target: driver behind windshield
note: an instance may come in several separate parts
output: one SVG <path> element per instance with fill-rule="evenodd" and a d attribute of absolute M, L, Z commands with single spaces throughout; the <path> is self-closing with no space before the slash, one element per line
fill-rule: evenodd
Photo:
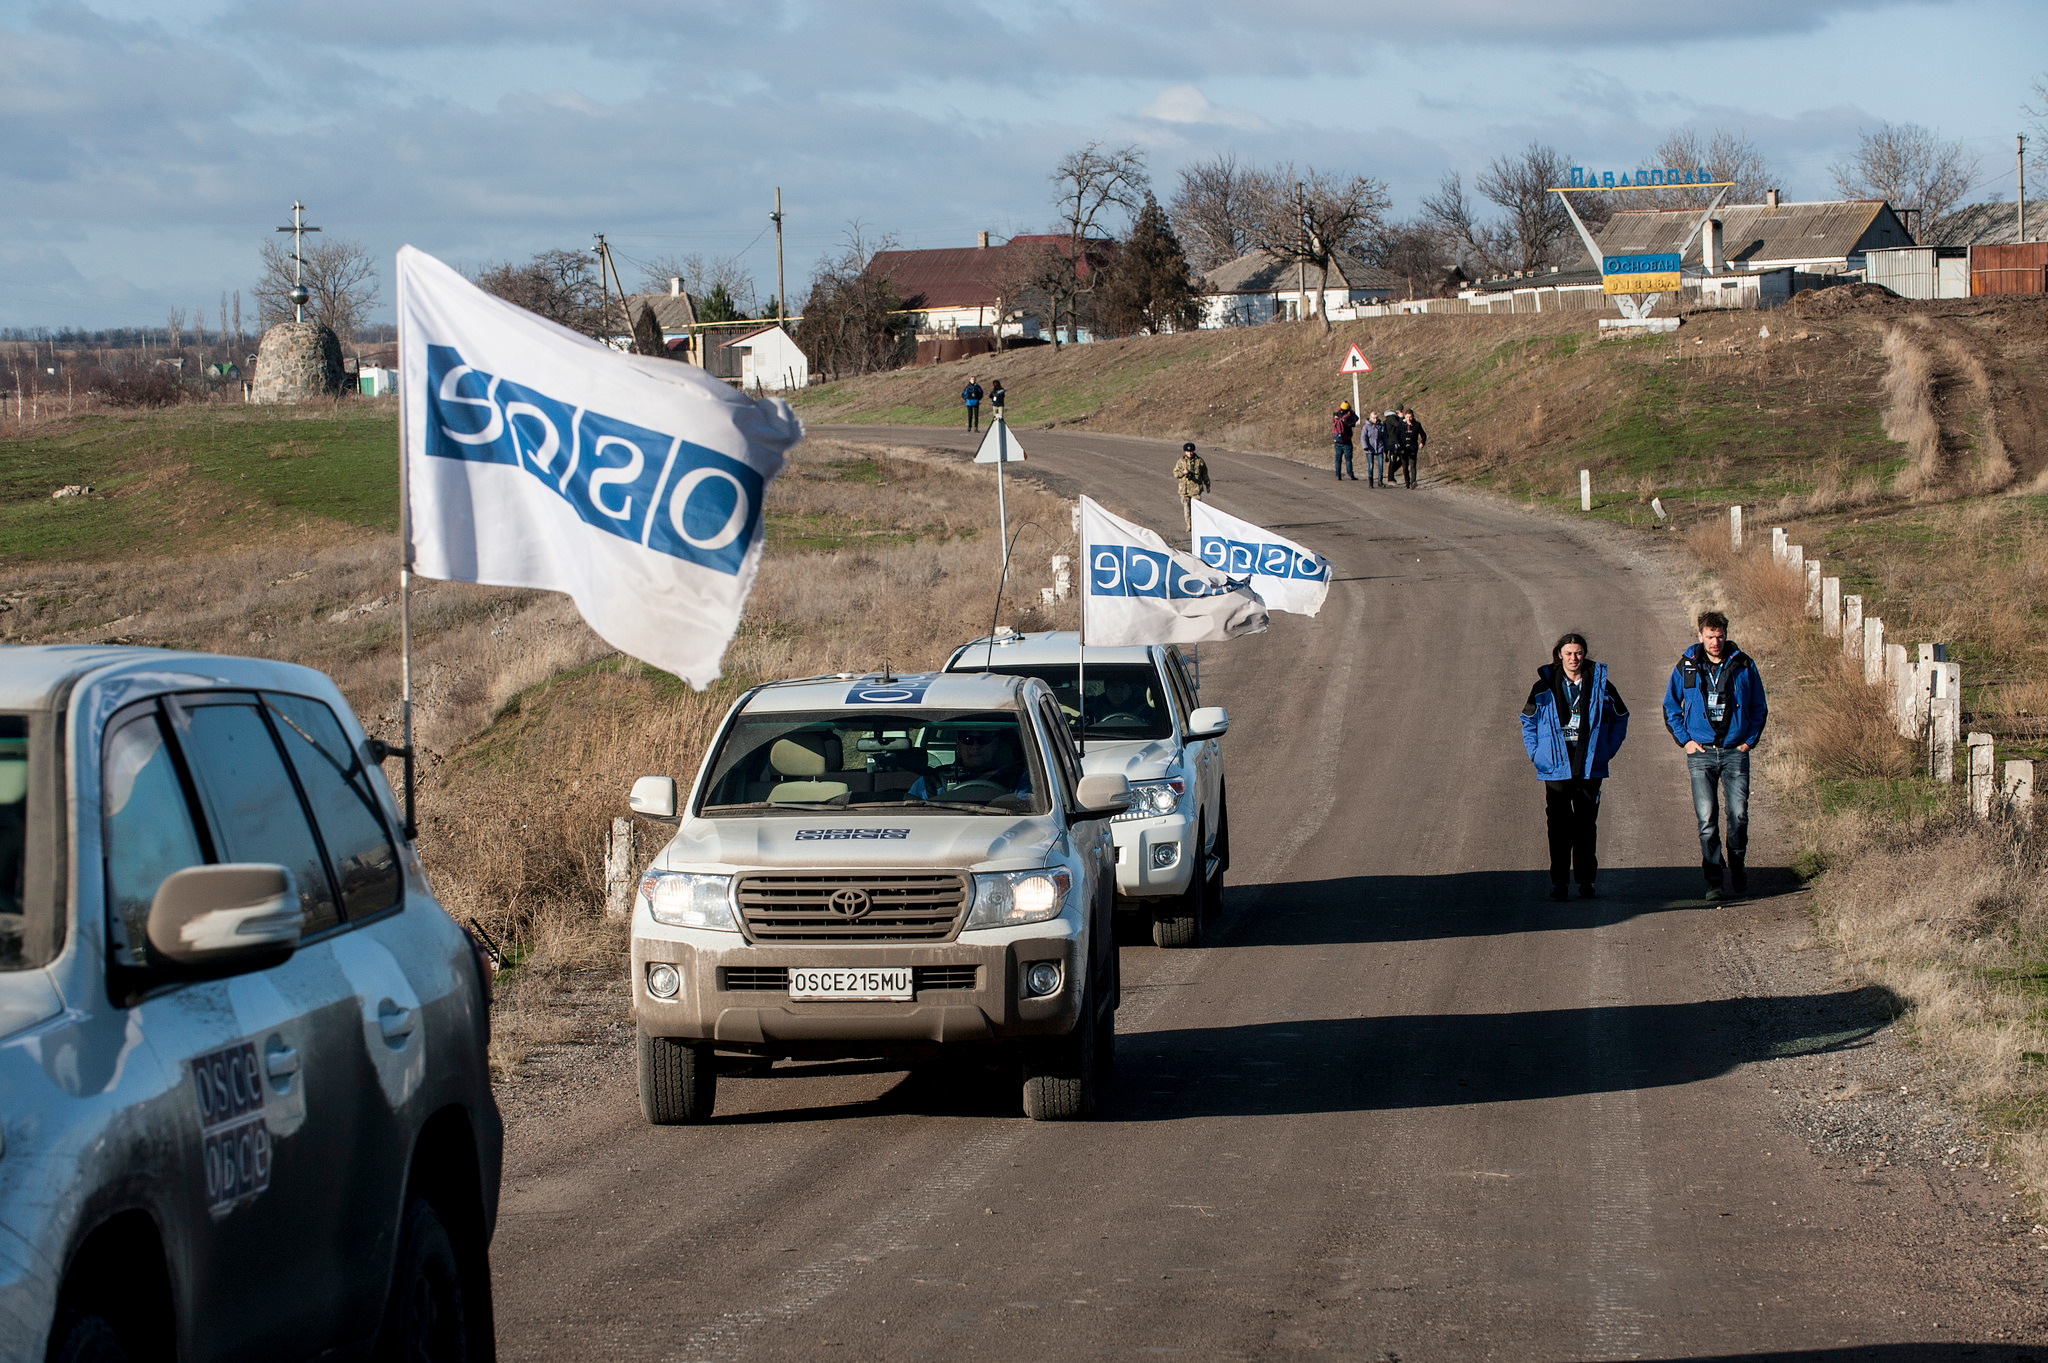
<path fill-rule="evenodd" d="M 1015 725 L 998 728 L 963 727 L 954 734 L 955 761 L 950 765 L 936 767 L 913 783 L 908 793 L 912 799 L 987 801 L 1007 795 L 1028 802 L 1032 797 L 1031 773 L 1018 744 Z"/>

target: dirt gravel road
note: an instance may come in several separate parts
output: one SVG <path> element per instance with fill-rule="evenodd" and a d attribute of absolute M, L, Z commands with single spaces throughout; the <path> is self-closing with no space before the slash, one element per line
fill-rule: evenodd
<path fill-rule="evenodd" d="M 1664 677 L 1689 634 L 1679 589 L 1655 561 L 1610 536 L 1451 489 L 1376 490 L 1270 456 L 1211 453 L 1217 505 L 1318 548 L 1337 568 L 1321 617 L 1276 616 L 1269 634 L 1202 649 L 1203 700 L 1226 705 L 1234 863 L 1222 916 L 1198 950 L 1125 946 L 1117 1083 L 1096 1122 L 1042 1126 L 1013 1115 L 1015 1095 L 951 1074 L 809 1064 L 721 1082 L 718 1120 L 691 1130 L 642 1124 L 625 1055 L 594 1059 L 591 1081 L 548 1103 L 512 1102 L 503 1211 L 494 1252 L 501 1351 L 513 1359 L 1053 1358 L 1163 1354 L 1203 1358 L 1496 1359 L 1750 1358 L 2023 1359 L 2048 1335 L 2039 1237 L 1996 1172 L 1945 1160 L 1830 1146 L 1802 1124 L 1830 1092 L 1923 1082 L 1887 1024 L 1890 1000 L 1832 977 L 1822 951 L 1794 952 L 1808 926 L 1765 804 L 1756 900 L 1725 907 L 1703 903 L 1682 763 L 1657 714 Z M 1569 627 L 1587 632 L 1635 717 L 1603 799 L 1600 899 L 1548 903 L 1540 787 L 1520 749 L 1515 715 L 1551 639 Z M 1169 442 L 1029 431 L 1033 473 L 1101 496 L 1178 539 Z M 926 429 L 833 428 L 833 437 L 971 449 L 971 437 Z"/>

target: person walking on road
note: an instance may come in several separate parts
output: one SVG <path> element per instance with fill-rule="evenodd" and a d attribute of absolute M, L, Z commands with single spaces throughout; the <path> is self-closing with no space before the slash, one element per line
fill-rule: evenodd
<path fill-rule="evenodd" d="M 1594 898 L 1597 872 L 1597 825 L 1601 784 L 1608 774 L 1608 763 L 1625 741 L 1629 712 L 1608 677 L 1607 665 L 1591 661 L 1584 635 L 1568 632 L 1554 644 L 1552 663 L 1541 668 L 1520 715 L 1525 748 L 1544 784 L 1551 881 L 1550 900 L 1565 901 L 1575 872 L 1581 898 Z"/>
<path fill-rule="evenodd" d="M 1195 443 L 1189 442 L 1184 444 L 1182 453 L 1174 466 L 1173 475 L 1183 504 L 1184 520 L 1188 529 L 1192 530 L 1191 501 L 1198 497 L 1206 496 L 1210 490 L 1210 476 L 1205 461 L 1197 454 Z"/>
<path fill-rule="evenodd" d="M 1332 428 L 1335 464 L 1335 476 L 1341 481 L 1348 473 L 1352 481 L 1356 481 L 1355 470 L 1352 465 L 1354 452 L 1353 433 L 1358 423 L 1357 414 L 1352 411 L 1349 401 L 1345 399 L 1333 415 Z"/>
<path fill-rule="evenodd" d="M 1413 490 L 1417 485 L 1419 454 L 1427 438 L 1426 432 L 1412 410 L 1404 405 L 1400 410 L 1403 432 L 1403 462 L 1406 487 Z"/>
<path fill-rule="evenodd" d="M 1385 483 L 1385 428 L 1379 413 L 1368 413 L 1360 424 L 1359 437 L 1365 448 L 1368 466 L 1368 487 L 1383 487 Z"/>
<path fill-rule="evenodd" d="M 962 391 L 962 398 L 966 411 L 966 428 L 970 431 L 980 430 L 979 409 L 984 393 L 976 378 L 971 375 Z"/>
<path fill-rule="evenodd" d="M 1728 619 L 1722 612 L 1709 610 L 1697 616 L 1698 643 L 1688 648 L 1672 672 L 1663 707 L 1667 729 L 1684 750 L 1699 833 L 1703 871 L 1709 900 L 1743 896 L 1748 890 L 1746 867 L 1750 773 L 1749 754 L 1764 733 L 1768 710 L 1764 687 L 1753 659 L 1728 639 Z M 1725 845 L 1719 817 L 1726 810 Z"/>
<path fill-rule="evenodd" d="M 1383 440 L 1386 453 L 1386 469 L 1384 485 L 1389 485 L 1399 478 L 1404 459 L 1406 429 L 1399 409 L 1391 409 L 1382 414 Z"/>

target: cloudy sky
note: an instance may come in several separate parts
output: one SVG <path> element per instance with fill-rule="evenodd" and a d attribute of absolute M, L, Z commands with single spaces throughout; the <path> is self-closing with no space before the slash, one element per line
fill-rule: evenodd
<path fill-rule="evenodd" d="M 908 246 L 971 245 L 975 230 L 1036 231 L 1050 218 L 1046 172 L 1062 152 L 1096 138 L 1142 146 L 1165 199 L 1181 164 L 1217 151 L 1384 177 L 1404 213 L 1449 169 L 1472 173 L 1494 154 L 1541 138 L 1585 165 L 1636 166 L 1673 127 L 1738 128 L 1763 147 L 1790 198 L 1827 197 L 1830 167 L 1882 120 L 1922 122 L 1982 156 L 1978 199 L 2014 195 L 2013 142 L 2048 68 L 2048 4 L 2033 0 L 1890 4 L 1864 0 L 1723 0 L 1711 5 L 1654 5 L 1635 0 L 1001 0 L 607 0 L 600 10 L 552 0 L 0 0 L 0 326 L 161 325 L 170 307 L 215 311 L 222 290 L 250 290 L 260 246 L 302 198 L 313 222 L 385 256 L 407 241 L 468 269 L 607 234 L 632 285 L 637 263 L 670 253 L 745 254 L 766 294 L 773 288 L 772 190 L 784 189 L 791 292 L 855 220 Z"/>

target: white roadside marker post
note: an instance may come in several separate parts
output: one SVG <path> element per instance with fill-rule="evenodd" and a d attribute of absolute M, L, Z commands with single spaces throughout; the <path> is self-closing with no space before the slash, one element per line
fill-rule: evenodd
<path fill-rule="evenodd" d="M 1842 606 L 1839 577 L 1823 577 L 1821 581 L 1821 599 L 1820 612 L 1824 637 L 1839 638 L 1843 631 Z"/>
<path fill-rule="evenodd" d="M 1731 549 L 1739 553 L 1743 547 L 1743 508 L 1739 505 L 1732 505 L 1729 510 Z"/>
<path fill-rule="evenodd" d="M 1844 656 L 1852 660 L 1860 656 L 1864 646 L 1863 613 L 1863 597 L 1859 594 L 1851 594 L 1843 597 L 1841 630 Z"/>
<path fill-rule="evenodd" d="M 1581 512 L 1590 512 L 1592 503 L 1591 498 L 1590 471 L 1583 469 L 1579 473 Z"/>

